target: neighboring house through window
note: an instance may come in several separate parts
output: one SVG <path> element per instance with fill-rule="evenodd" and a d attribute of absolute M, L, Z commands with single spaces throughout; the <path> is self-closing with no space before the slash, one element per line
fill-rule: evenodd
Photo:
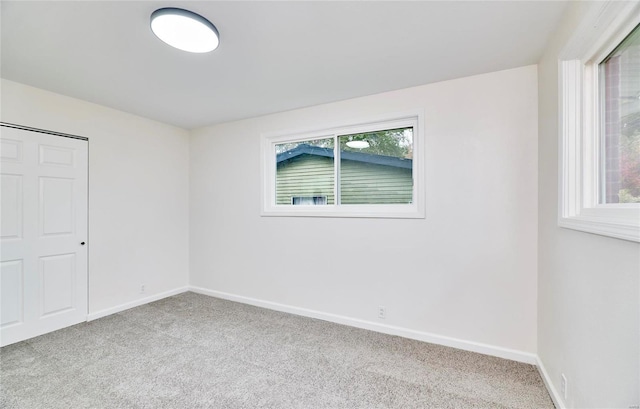
<path fill-rule="evenodd" d="M 421 145 L 418 114 L 390 120 L 338 127 L 312 132 L 263 136 L 263 156 L 265 177 L 263 187 L 263 215 L 294 215 L 353 217 L 424 217 L 420 197 L 422 193 L 419 152 Z"/>

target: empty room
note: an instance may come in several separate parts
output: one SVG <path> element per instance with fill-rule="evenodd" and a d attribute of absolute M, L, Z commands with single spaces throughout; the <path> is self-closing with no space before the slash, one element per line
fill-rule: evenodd
<path fill-rule="evenodd" d="M 78 408 L 362 408 L 640 408 L 640 1 L 4 1 L 0 3 L 0 168 L 1 172 L 0 313 L 0 407 L 15 409 Z"/>

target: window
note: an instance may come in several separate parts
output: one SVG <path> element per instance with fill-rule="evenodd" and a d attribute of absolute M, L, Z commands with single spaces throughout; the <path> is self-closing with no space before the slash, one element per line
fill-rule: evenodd
<path fill-rule="evenodd" d="M 262 135 L 263 170 L 263 215 L 268 216 L 400 217 L 413 218 L 423 217 L 420 182 L 421 171 L 419 114 L 396 117 L 392 119 L 340 126 L 314 131 Z"/>
<path fill-rule="evenodd" d="M 594 16 L 593 24 L 585 24 L 578 31 L 561 56 L 561 122 L 562 126 L 559 225 L 563 227 L 640 242 L 640 27 L 640 4 L 627 2 L 610 2 L 590 5 L 601 8 Z"/>

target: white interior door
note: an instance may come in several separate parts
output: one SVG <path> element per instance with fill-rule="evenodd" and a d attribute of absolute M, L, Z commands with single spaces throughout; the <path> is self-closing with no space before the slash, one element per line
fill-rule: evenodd
<path fill-rule="evenodd" d="M 6 345 L 85 321 L 87 316 L 87 265 L 88 141 L 2 126 L 0 130 L 1 209 L 0 230 L 0 345 Z"/>

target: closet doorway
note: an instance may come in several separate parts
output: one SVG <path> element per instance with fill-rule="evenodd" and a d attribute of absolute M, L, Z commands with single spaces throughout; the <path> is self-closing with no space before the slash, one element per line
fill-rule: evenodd
<path fill-rule="evenodd" d="M 4 123 L 0 123 L 1 218 L 0 223 L 0 347 L 85 321 L 88 311 L 88 139 L 81 137 Z"/>

